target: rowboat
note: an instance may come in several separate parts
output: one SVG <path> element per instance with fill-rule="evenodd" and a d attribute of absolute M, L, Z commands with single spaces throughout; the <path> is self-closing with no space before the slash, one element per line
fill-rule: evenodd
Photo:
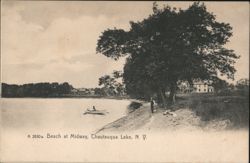
<path fill-rule="evenodd" d="M 82 114 L 86 115 L 84 114 L 93 114 L 100 115 L 104 115 L 108 113 L 106 110 L 88 110 L 88 109 Z"/>

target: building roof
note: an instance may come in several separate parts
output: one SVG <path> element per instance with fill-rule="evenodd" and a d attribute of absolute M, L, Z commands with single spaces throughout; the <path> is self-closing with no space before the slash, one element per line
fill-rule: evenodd
<path fill-rule="evenodd" d="M 207 81 L 195 81 L 194 80 L 193 85 L 211 85 L 211 82 Z"/>

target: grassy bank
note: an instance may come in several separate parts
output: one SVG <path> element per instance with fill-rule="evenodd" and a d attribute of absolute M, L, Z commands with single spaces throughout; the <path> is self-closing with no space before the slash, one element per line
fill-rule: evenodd
<path fill-rule="evenodd" d="M 191 104 L 190 102 L 189 108 L 193 110 L 197 116 L 201 117 L 201 125 L 204 126 L 204 127 L 212 122 L 218 122 L 222 121 L 227 124 L 226 128 L 232 129 L 241 128 L 248 128 L 249 126 L 249 101 L 248 97 L 244 96 L 210 96 L 206 95 L 201 96 L 195 95 L 190 97 Z"/>
<path fill-rule="evenodd" d="M 162 115 L 165 111 L 163 108 L 156 106 L 156 112 L 152 114 L 151 112 L 149 103 L 144 102 L 142 106 L 138 109 L 130 110 L 127 116 L 121 118 L 114 122 L 107 125 L 103 127 L 100 131 L 105 132 L 113 131 L 122 132 L 140 130 L 161 131 L 184 130 L 220 130 L 243 129 L 249 129 L 249 101 L 248 96 L 224 96 L 212 94 L 187 94 L 185 95 L 179 95 L 175 104 L 168 107 L 178 116 L 174 117 L 170 115 Z"/>

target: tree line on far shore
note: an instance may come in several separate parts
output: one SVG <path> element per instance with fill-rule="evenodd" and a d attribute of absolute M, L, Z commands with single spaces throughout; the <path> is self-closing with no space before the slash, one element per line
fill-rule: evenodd
<path fill-rule="evenodd" d="M 56 82 L 50 83 L 49 82 L 31 83 L 21 85 L 13 84 L 2 83 L 1 96 L 4 97 L 107 97 L 111 96 L 114 97 L 124 97 L 126 94 L 124 85 L 116 79 L 120 78 L 119 73 L 120 72 L 116 71 L 111 75 L 105 75 L 99 78 L 99 86 L 101 87 L 91 88 L 81 88 L 77 89 L 75 88 L 67 82 L 61 83 Z"/>
<path fill-rule="evenodd" d="M 70 93 L 73 88 L 69 83 L 65 82 L 60 84 L 56 82 L 50 83 L 47 82 L 43 83 L 33 83 L 25 84 L 21 85 L 11 84 L 2 83 L 2 97 L 58 97 L 63 96 Z"/>
<path fill-rule="evenodd" d="M 122 73 L 117 71 L 113 71 L 112 75 L 104 75 L 99 78 L 99 88 L 81 88 L 85 90 L 75 89 L 73 86 L 66 82 L 60 84 L 56 82 L 50 83 L 47 82 L 43 83 L 32 83 L 20 85 L 2 83 L 2 97 L 77 97 L 81 96 L 88 97 L 88 96 L 95 97 L 93 96 L 100 97 L 127 97 L 147 100 L 142 97 L 134 97 L 128 95 L 123 82 L 119 82 L 118 79 L 122 77 Z M 218 80 L 212 84 L 215 90 L 214 94 L 221 95 L 240 95 L 249 96 L 249 79 L 239 79 L 236 84 L 230 84 L 224 80 Z"/>

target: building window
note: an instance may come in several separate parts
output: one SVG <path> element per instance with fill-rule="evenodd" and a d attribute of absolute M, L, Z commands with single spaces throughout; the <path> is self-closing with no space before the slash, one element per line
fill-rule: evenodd
<path fill-rule="evenodd" d="M 200 89 L 198 89 L 198 92 L 200 92 Z"/>
<path fill-rule="evenodd" d="M 204 92 L 206 92 L 206 89 L 204 89 Z"/>

